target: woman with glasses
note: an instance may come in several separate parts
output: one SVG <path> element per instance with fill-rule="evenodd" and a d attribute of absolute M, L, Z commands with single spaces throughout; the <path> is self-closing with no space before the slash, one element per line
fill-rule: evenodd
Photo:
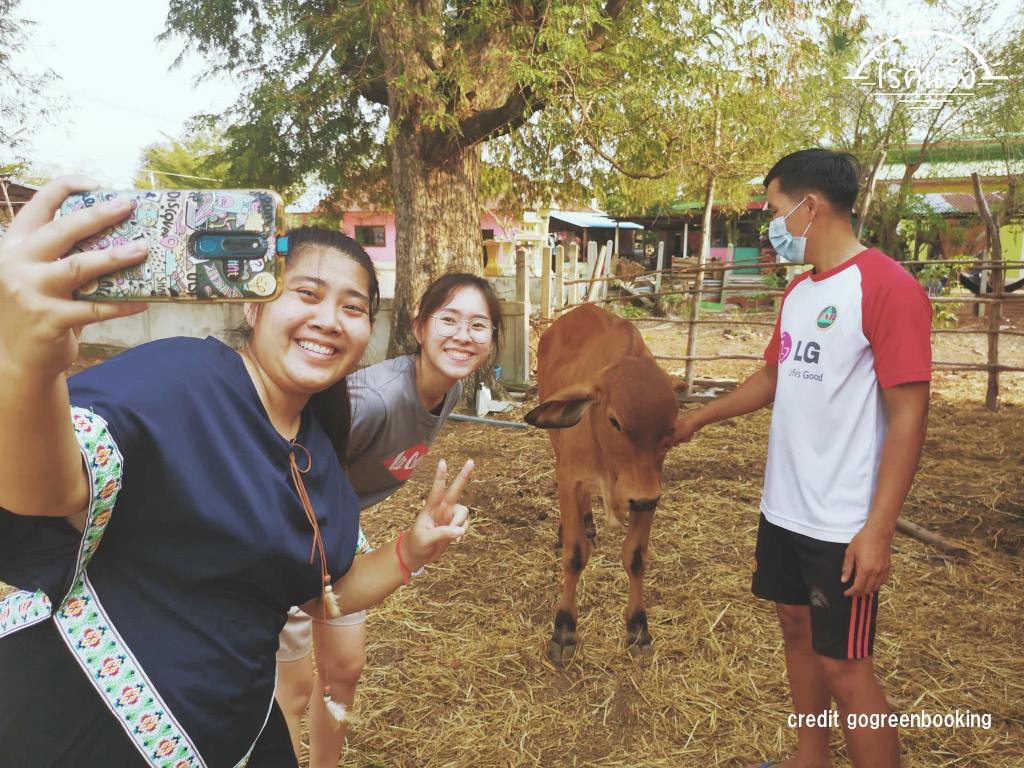
<path fill-rule="evenodd" d="M 452 273 L 439 278 L 424 291 L 412 328 L 419 347 L 415 353 L 384 361 L 351 374 L 347 379 L 351 405 L 351 427 L 344 462 L 362 511 L 389 498 L 410 478 L 463 393 L 462 382 L 497 352 L 502 325 L 501 309 L 493 288 L 485 279 L 470 274 Z M 309 702 L 309 767 L 337 766 L 347 730 L 343 711 L 352 704 L 365 659 L 365 611 L 324 620 L 295 607 L 282 634 L 278 658 L 277 700 L 283 710 L 297 756 L 301 718 Z M 315 638 L 317 653 L 317 674 L 315 680 L 310 653 Z M 370 550 L 360 531 L 360 548 Z"/>

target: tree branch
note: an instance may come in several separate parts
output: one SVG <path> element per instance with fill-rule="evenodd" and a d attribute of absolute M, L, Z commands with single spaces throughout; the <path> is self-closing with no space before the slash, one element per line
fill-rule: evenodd
<path fill-rule="evenodd" d="M 588 35 L 588 42 L 587 47 L 589 51 L 593 52 L 599 49 L 603 44 L 607 36 L 607 27 L 603 25 L 595 23 L 592 27 Z M 618 17 L 628 1 L 629 0 L 607 0 L 604 10 L 605 16 L 610 20 L 614 20 Z"/>
<path fill-rule="evenodd" d="M 386 80 L 382 77 L 378 77 L 366 81 L 360 85 L 358 92 L 359 96 L 371 102 L 384 106 L 389 106 L 389 96 Z"/>
<path fill-rule="evenodd" d="M 460 132 L 444 131 L 434 131 L 426 137 L 423 143 L 424 159 L 440 161 L 459 151 L 499 135 L 505 134 L 523 125 L 531 115 L 545 107 L 544 102 L 534 97 L 531 88 L 518 89 L 499 107 L 474 113 L 460 122 Z"/>
<path fill-rule="evenodd" d="M 590 149 L 601 158 L 610 164 L 613 169 L 626 176 L 633 179 L 642 179 L 655 180 L 667 177 L 672 171 L 668 169 L 654 173 L 634 171 L 624 168 L 614 157 L 609 155 L 601 149 L 588 137 L 583 136 L 583 140 Z"/>

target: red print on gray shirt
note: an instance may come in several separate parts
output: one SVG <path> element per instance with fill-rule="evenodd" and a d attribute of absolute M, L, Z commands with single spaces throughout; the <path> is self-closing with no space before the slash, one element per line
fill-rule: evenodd
<path fill-rule="evenodd" d="M 410 478 L 419 462 L 427 453 L 429 449 L 423 442 L 403 450 L 391 457 L 383 459 L 383 464 L 394 477 L 401 482 L 405 482 Z"/>

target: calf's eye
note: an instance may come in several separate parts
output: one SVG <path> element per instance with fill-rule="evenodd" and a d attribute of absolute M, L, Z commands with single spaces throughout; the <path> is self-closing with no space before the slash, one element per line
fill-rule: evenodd
<path fill-rule="evenodd" d="M 618 431 L 622 432 L 619 422 L 614 418 L 610 416 L 609 420 L 612 427 Z"/>

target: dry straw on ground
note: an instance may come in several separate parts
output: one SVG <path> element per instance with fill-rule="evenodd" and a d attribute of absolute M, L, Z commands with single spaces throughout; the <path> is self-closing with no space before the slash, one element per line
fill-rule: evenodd
<path fill-rule="evenodd" d="M 360 720 L 341 765 L 422 766 L 741 766 L 757 759 L 784 757 L 794 746 L 781 640 L 773 609 L 748 593 L 770 413 L 766 412 L 709 428 L 666 460 L 665 490 L 653 529 L 647 594 L 655 657 L 638 663 L 624 650 L 626 579 L 620 560 L 621 534 L 599 524 L 598 546 L 580 584 L 580 647 L 575 661 L 564 671 L 554 669 L 544 656 L 560 582 L 555 541 L 558 517 L 551 448 L 544 433 L 452 424 L 426 463 L 443 455 L 453 463 L 472 456 L 479 465 L 466 498 L 474 513 L 474 528 L 464 541 L 426 576 L 369 615 L 368 665 L 356 700 Z M 905 517 L 965 543 L 971 556 L 955 562 L 914 539 L 896 537 L 892 580 L 881 596 L 876 664 L 894 708 L 900 712 L 991 713 L 992 729 L 903 729 L 905 765 L 1017 768 L 1024 763 L 1024 664 L 1018 623 L 1024 609 L 1021 551 L 1024 540 L 1024 471 L 1019 444 L 1024 433 L 1024 377 L 1005 376 L 1004 408 L 995 414 L 983 410 L 984 374 L 938 374 L 925 453 Z M 383 542 L 414 516 L 428 472 L 424 471 L 364 525 L 370 537 Z M 705 332 L 709 349 L 748 352 L 763 346 L 766 335 L 745 330 L 738 326 Z M 678 328 L 646 332 L 651 347 L 666 354 L 680 349 Z M 742 375 L 750 364 L 724 363 L 701 368 L 700 375 Z M 837 765 L 847 764 L 841 735 L 832 738 Z"/>
<path fill-rule="evenodd" d="M 554 669 L 544 655 L 560 581 L 555 541 L 558 517 L 551 450 L 544 432 L 451 424 L 411 483 L 363 523 L 372 541 L 384 542 L 413 518 L 435 459 L 477 459 L 475 478 L 464 498 L 474 512 L 471 533 L 440 563 L 369 615 L 367 660 L 344 766 L 741 766 L 762 758 L 783 758 L 794 746 L 781 640 L 772 608 L 748 593 L 769 416 L 767 411 L 705 429 L 694 442 L 673 451 L 666 462 L 664 496 L 653 528 L 647 595 L 655 656 L 637 662 L 624 650 L 626 578 L 620 562 L 621 532 L 609 531 L 598 514 L 598 546 L 579 584 L 579 651 L 567 670 Z M 1024 764 L 1024 666 L 1019 621 L 1024 612 L 1021 549 L 1024 544 L 1024 376 L 1006 376 L 1002 411 L 984 411 L 984 374 L 937 374 L 929 435 L 919 475 L 904 512 L 906 518 L 965 543 L 970 557 L 956 562 L 914 539 L 896 536 L 892 579 L 881 596 L 875 664 L 897 712 L 990 713 L 992 728 L 902 730 L 907 767 L 966 766 L 1016 768 Z M 702 350 L 757 352 L 767 336 L 736 326 L 702 332 Z M 644 334 L 661 354 L 680 354 L 682 330 L 653 325 Z M 983 354 L 983 340 L 943 337 L 935 357 L 966 352 Z M 752 369 L 746 362 L 701 366 L 700 376 L 740 376 Z M 840 734 L 833 736 L 835 764 L 848 766 Z M 1009 344 L 1004 360 L 1024 359 L 1024 344 Z"/>

